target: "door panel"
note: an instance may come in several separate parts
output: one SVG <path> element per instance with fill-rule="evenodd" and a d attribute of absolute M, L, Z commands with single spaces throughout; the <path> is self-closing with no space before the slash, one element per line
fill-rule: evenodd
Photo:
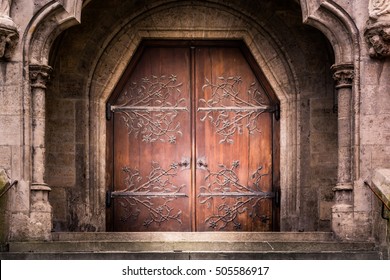
<path fill-rule="evenodd" d="M 108 169 L 113 186 L 109 196 L 113 202 L 110 219 L 114 231 L 271 231 L 276 223 L 274 212 L 275 183 L 279 182 L 273 165 L 277 164 L 278 150 L 273 143 L 275 136 L 273 127 L 277 127 L 274 116 L 275 104 L 252 69 L 246 55 L 237 47 L 210 46 L 201 44 L 189 47 L 184 44 L 180 47 L 150 45 L 143 48 L 120 82 L 108 105 L 113 121 L 108 125 L 113 137 L 108 141 L 109 159 L 113 162 Z"/>
<path fill-rule="evenodd" d="M 120 231 L 190 231 L 189 209 L 190 175 L 189 163 L 191 143 L 190 139 L 189 64 L 189 51 L 182 48 L 146 48 L 142 56 L 117 100 L 110 108 L 114 113 L 114 181 L 115 191 L 110 195 L 114 197 L 114 229 Z"/>
<path fill-rule="evenodd" d="M 197 155 L 199 161 L 196 174 L 197 182 L 196 186 L 197 206 L 197 230 L 201 231 L 212 230 L 221 230 L 232 231 L 236 230 L 253 231 L 261 231 L 272 230 L 272 200 L 274 196 L 272 192 L 272 118 L 270 101 L 260 85 L 240 50 L 236 48 L 204 48 L 197 49 L 195 59 L 196 65 L 197 127 L 196 131 Z"/>

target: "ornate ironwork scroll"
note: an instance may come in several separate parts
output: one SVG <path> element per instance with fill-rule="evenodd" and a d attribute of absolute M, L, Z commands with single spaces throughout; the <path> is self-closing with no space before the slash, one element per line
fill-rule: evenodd
<path fill-rule="evenodd" d="M 247 91 L 247 97 L 240 93 L 240 85 L 242 81 L 241 77 L 237 76 L 235 77 L 219 77 L 217 83 L 212 83 L 206 77 L 205 82 L 202 88 L 203 91 L 210 91 L 211 95 L 211 99 L 200 99 L 199 103 L 204 105 L 198 107 L 198 112 L 204 113 L 201 117 L 201 121 L 205 121 L 208 119 L 215 128 L 217 133 L 222 137 L 220 143 L 228 143 L 232 144 L 234 142 L 232 138 L 235 133 L 242 134 L 244 127 L 248 130 L 250 135 L 261 131 L 257 124 L 257 119 L 262 113 L 276 110 L 270 104 L 269 100 L 264 91 L 260 90 L 255 81 L 252 83 Z"/>
<path fill-rule="evenodd" d="M 110 197 L 120 197 L 119 203 L 123 207 L 126 214 L 121 217 L 121 221 L 133 220 L 137 220 L 141 212 L 141 209 L 148 211 L 148 217 L 142 224 L 147 227 L 153 223 L 160 225 L 166 221 L 173 220 L 181 224 L 181 215 L 182 211 L 180 209 L 176 210 L 171 206 L 171 202 L 180 197 L 188 197 L 185 193 L 180 191 L 186 187 L 185 185 L 176 186 L 171 180 L 177 176 L 179 168 L 181 164 L 175 162 L 171 164 L 169 168 L 165 170 L 158 163 L 152 162 L 152 169 L 147 177 L 147 181 L 143 183 L 143 178 L 138 170 L 127 167 L 123 167 L 123 171 L 126 175 L 124 182 L 125 187 L 123 190 L 112 192 Z M 160 203 L 156 204 L 154 198 L 161 198 Z"/>
<path fill-rule="evenodd" d="M 186 99 L 181 97 L 181 88 L 183 83 L 177 81 L 177 75 L 167 75 L 157 76 L 153 75 L 150 77 L 145 77 L 140 81 L 131 83 L 124 91 L 118 100 L 118 104 L 110 107 L 112 112 L 120 112 L 129 134 L 134 134 L 135 137 L 142 136 L 142 141 L 149 143 L 157 141 L 176 143 L 177 135 L 181 136 L 180 123 L 175 119 L 180 111 L 188 111 L 186 104 Z"/>
<path fill-rule="evenodd" d="M 207 217 L 204 222 L 209 224 L 210 227 L 216 229 L 223 229 L 232 223 L 235 230 L 241 230 L 241 224 L 238 220 L 238 215 L 249 211 L 249 216 L 253 219 L 257 218 L 263 222 L 270 219 L 267 215 L 259 215 L 260 211 L 260 201 L 265 199 L 274 198 L 274 192 L 263 192 L 260 188 L 260 182 L 263 177 L 269 175 L 261 172 L 263 168 L 261 165 L 251 176 L 252 182 L 252 186 L 247 186 L 240 183 L 236 170 L 240 164 L 238 160 L 232 161 L 232 163 L 230 168 L 222 164 L 219 165 L 220 169 L 215 172 L 208 170 L 208 173 L 204 180 L 208 182 L 207 186 L 200 187 L 200 193 L 198 196 L 200 204 L 206 205 L 206 207 L 211 208 L 215 198 L 219 198 L 222 200 L 216 208 L 217 212 Z M 234 202 L 232 205 L 228 205 L 227 198 L 233 198 Z"/>

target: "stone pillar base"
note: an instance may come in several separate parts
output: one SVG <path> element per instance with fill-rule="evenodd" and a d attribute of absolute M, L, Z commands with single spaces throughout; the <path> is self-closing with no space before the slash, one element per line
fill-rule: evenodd
<path fill-rule="evenodd" d="M 349 240 L 353 239 L 354 233 L 354 217 L 353 206 L 349 204 L 337 204 L 332 207 L 332 229 L 334 234 L 337 239 L 342 240 Z"/>
<path fill-rule="evenodd" d="M 332 229 L 336 238 L 342 240 L 350 240 L 354 238 L 354 209 L 352 203 L 353 197 L 353 183 L 348 182 L 338 184 L 332 189 L 335 193 L 335 203 L 332 209 Z"/>
<path fill-rule="evenodd" d="M 52 208 L 48 200 L 48 196 L 51 189 L 45 184 L 32 184 L 31 189 L 31 207 L 29 223 L 30 224 L 29 237 L 30 240 L 51 240 L 52 222 Z"/>

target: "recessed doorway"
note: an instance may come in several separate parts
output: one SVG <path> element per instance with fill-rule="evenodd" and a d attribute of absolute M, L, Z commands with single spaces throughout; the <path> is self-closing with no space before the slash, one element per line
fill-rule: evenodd
<path fill-rule="evenodd" d="M 239 41 L 214 42 L 208 41 L 162 41 L 145 41 L 140 46 L 107 103 L 107 172 L 112 184 L 107 193 L 107 219 L 108 231 L 274 231 L 279 229 L 279 102 L 244 44 Z"/>

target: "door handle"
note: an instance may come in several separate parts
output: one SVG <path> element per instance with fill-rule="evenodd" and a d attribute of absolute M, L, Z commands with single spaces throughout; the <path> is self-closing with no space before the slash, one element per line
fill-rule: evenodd
<path fill-rule="evenodd" d="M 190 159 L 188 158 L 183 158 L 178 164 L 179 168 L 180 166 L 182 170 L 187 169 L 191 168 L 190 167 Z"/>
<path fill-rule="evenodd" d="M 202 169 L 207 170 L 208 165 L 205 158 L 199 158 L 197 161 L 197 167 L 198 169 Z"/>

